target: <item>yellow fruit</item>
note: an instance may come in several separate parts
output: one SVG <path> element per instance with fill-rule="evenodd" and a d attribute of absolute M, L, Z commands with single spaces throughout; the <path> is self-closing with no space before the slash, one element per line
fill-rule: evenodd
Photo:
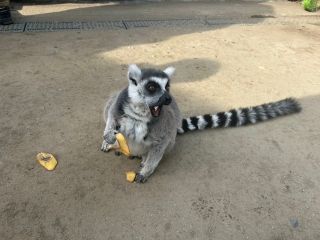
<path fill-rule="evenodd" d="M 128 171 L 127 173 L 126 171 L 126 177 L 127 181 L 132 182 L 130 183 L 134 182 L 136 174 L 136 173 L 132 171 Z"/>
<path fill-rule="evenodd" d="M 57 165 L 58 162 L 57 161 L 53 155 L 49 153 L 48 153 L 41 152 L 37 154 L 36 158 L 40 164 L 41 165 L 46 169 L 50 171 L 54 170 Z"/>
<path fill-rule="evenodd" d="M 130 151 L 127 143 L 125 138 L 123 134 L 119 133 L 117 133 L 116 136 L 117 141 L 119 145 L 119 149 L 124 155 L 129 156 L 130 156 Z"/>

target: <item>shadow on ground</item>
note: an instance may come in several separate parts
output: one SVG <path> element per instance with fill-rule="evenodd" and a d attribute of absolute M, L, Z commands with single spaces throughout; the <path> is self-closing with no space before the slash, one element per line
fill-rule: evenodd
<path fill-rule="evenodd" d="M 156 2 L 125 2 L 119 1 L 98 5 L 78 4 L 74 6 L 72 4 L 60 5 L 47 5 L 41 8 L 25 3 L 21 3 L 17 1 L 13 5 L 13 10 L 21 10 L 19 11 L 14 11 L 14 18 L 16 23 L 25 22 L 57 22 L 80 21 L 103 21 L 142 20 L 154 20 L 187 19 L 199 19 L 203 20 L 207 19 L 237 19 L 241 18 L 241 23 L 244 24 L 248 23 L 253 24 L 263 22 L 265 17 L 272 17 L 273 9 L 271 5 L 265 4 L 269 1 L 233 1 L 226 3 L 217 1 L 209 2 Z M 196 26 L 192 29 L 187 26 L 181 26 L 185 28 L 184 33 L 187 34 L 196 31 L 199 27 L 203 32 L 203 26 Z M 213 22 L 209 27 L 220 28 L 228 27 L 229 24 L 217 24 Z M 176 35 L 173 33 L 161 35 L 162 41 Z M 26 10 L 23 8 L 29 6 Z"/>

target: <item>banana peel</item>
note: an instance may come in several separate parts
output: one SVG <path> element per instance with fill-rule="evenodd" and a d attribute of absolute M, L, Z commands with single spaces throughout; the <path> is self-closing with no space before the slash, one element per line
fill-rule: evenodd
<path fill-rule="evenodd" d="M 37 154 L 36 158 L 40 165 L 42 165 L 46 170 L 51 171 L 55 169 L 58 163 L 56 159 L 52 154 L 48 153 L 41 152 Z"/>
<path fill-rule="evenodd" d="M 116 143 L 110 146 L 110 150 L 116 150 L 124 154 L 124 155 L 129 157 L 131 155 L 129 147 L 125 138 L 123 134 L 119 133 L 117 133 L 116 136 Z"/>

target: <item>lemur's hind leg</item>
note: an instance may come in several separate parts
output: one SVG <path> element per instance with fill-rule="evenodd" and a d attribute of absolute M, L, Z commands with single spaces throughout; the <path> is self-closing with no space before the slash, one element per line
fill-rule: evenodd
<path fill-rule="evenodd" d="M 135 181 L 139 183 L 144 183 L 148 178 L 154 171 L 158 165 L 162 158 L 165 152 L 166 148 L 168 144 L 164 144 L 160 144 L 151 149 L 146 155 L 142 157 L 142 159 L 141 168 L 136 177 Z"/>

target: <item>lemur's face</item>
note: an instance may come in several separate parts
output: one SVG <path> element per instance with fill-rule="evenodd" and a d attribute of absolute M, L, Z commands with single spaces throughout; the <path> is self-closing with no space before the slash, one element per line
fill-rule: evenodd
<path fill-rule="evenodd" d="M 151 113 L 153 117 L 157 117 L 160 116 L 161 110 L 163 105 L 168 105 L 170 104 L 172 99 L 169 92 L 169 80 L 168 78 L 164 78 L 150 77 L 151 78 L 145 80 L 142 84 L 143 94 L 145 101 L 145 102 L 149 107 Z"/>
<path fill-rule="evenodd" d="M 169 92 L 170 90 L 170 78 L 174 72 L 174 68 L 170 67 L 163 71 L 151 69 L 140 69 L 135 65 L 130 65 L 128 73 L 129 83 L 129 95 L 132 100 L 137 103 L 143 103 L 149 107 L 151 115 L 154 117 L 158 117 L 160 116 L 163 105 L 170 105 L 172 98 Z"/>

